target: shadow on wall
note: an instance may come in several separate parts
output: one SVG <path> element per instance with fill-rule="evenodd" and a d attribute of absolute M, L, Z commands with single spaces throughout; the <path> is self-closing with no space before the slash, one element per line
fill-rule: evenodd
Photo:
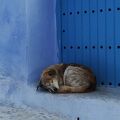
<path fill-rule="evenodd" d="M 47 0 L 36 0 L 38 1 L 32 0 L 28 0 L 27 5 L 27 18 L 28 23 L 27 25 L 29 46 L 28 47 L 28 66 L 29 78 L 28 78 L 30 82 L 34 80 L 38 80 L 39 79 L 40 71 L 44 68 L 51 64 L 58 62 L 57 54 L 58 50 L 57 49 L 56 30 L 56 13 L 55 9 L 56 5 L 56 0 L 51 0 L 53 1 Z"/>

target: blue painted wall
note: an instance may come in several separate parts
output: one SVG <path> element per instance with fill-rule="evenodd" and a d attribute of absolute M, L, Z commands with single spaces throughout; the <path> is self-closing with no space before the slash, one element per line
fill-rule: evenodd
<path fill-rule="evenodd" d="M 25 11 L 26 11 L 25 1 L 23 0 L 22 0 L 18 2 L 18 0 L 12 0 L 12 2 L 7 0 L 0 0 L 0 76 L 3 77 L 3 76 L 5 77 L 10 76 L 15 79 L 23 79 L 23 77 L 25 77 L 26 66 L 25 62 L 26 56 L 26 33 L 27 35 L 26 26 L 26 15 Z"/>
<path fill-rule="evenodd" d="M 34 77 L 37 81 L 38 74 L 40 74 L 40 71 L 44 68 L 50 64 L 53 64 L 57 62 L 57 52 L 58 52 L 57 48 L 56 31 L 56 23 L 55 18 L 56 20 L 55 10 L 56 0 L 28 0 L 27 3 L 27 20 L 29 21 L 27 25 L 28 35 L 28 44 L 29 42 L 28 49 L 28 64 L 29 78 L 30 82 Z"/>
<path fill-rule="evenodd" d="M 58 61 L 57 56 L 57 52 L 58 52 L 57 48 L 56 35 L 56 31 L 55 10 L 55 0 L 49 1 L 51 0 L 19 0 L 21 1 L 15 0 L 10 1 L 6 0 L 0 0 L 0 78 L 4 77 L 9 76 L 17 80 L 24 80 L 28 79 L 28 81 L 34 81 L 38 79 L 40 74 L 41 70 L 50 64 L 56 63 Z"/>

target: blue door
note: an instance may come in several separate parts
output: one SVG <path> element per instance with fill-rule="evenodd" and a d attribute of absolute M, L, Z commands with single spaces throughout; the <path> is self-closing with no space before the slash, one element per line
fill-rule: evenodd
<path fill-rule="evenodd" d="M 120 86 L 120 32 L 120 0 L 58 0 L 57 8 L 58 36 L 59 45 L 61 52 L 61 62 L 68 63 L 77 63 L 84 64 L 92 68 L 97 77 L 98 85 L 116 86 Z"/>

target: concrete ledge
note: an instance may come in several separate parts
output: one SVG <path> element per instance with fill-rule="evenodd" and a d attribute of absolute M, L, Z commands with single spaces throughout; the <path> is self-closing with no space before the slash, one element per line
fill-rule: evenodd
<path fill-rule="evenodd" d="M 16 83 L 15 85 L 20 85 L 13 88 L 8 96 L 8 92 L 11 87 L 9 87 L 9 80 L 7 84 L 7 82 L 3 82 L 2 86 L 0 90 L 1 95 L 0 98 L 2 100 L 6 100 L 11 103 L 11 102 L 17 105 L 17 106 L 26 105 L 39 111 L 39 110 L 43 109 L 49 112 L 57 115 L 63 118 L 63 117 L 67 120 L 77 120 L 77 117 L 80 117 L 80 120 L 120 120 L 120 88 L 98 88 L 97 91 L 91 93 L 79 94 L 54 94 L 43 92 L 36 92 L 35 88 L 36 87 L 32 88 L 29 86 L 24 84 L 20 84 Z"/>
<path fill-rule="evenodd" d="M 40 93 L 41 102 L 44 101 L 42 102 L 44 103 L 39 106 L 42 107 L 46 109 L 50 112 L 60 113 L 66 116 L 69 116 L 71 120 L 76 120 L 77 117 L 80 117 L 80 120 L 120 120 L 120 88 L 98 88 L 96 92 L 83 94 L 63 94 L 65 95 L 60 94 L 56 94 Z"/>

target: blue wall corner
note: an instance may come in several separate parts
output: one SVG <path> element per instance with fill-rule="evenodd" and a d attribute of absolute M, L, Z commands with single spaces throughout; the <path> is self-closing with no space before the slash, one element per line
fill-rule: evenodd
<path fill-rule="evenodd" d="M 57 54 L 58 50 L 56 36 L 56 13 L 55 9 L 56 4 L 56 0 L 48 1 L 50 0 L 39 0 L 33 1 L 35 0 L 29 0 L 27 3 L 27 18 L 28 22 L 27 26 L 28 34 L 28 61 L 29 81 L 38 80 L 39 78 L 40 72 L 49 65 L 53 64 L 58 62 L 58 59 Z"/>
<path fill-rule="evenodd" d="M 1 75 L 10 76 L 20 80 L 25 79 L 29 79 L 27 80 L 31 82 L 38 80 L 41 72 L 44 68 L 51 64 L 57 63 L 58 62 L 58 58 L 57 56 L 58 50 L 56 34 L 56 17 L 55 12 L 56 0 L 48 1 L 50 0 L 22 0 L 20 1 L 16 0 L 12 0 L 12 2 L 5 0 L 4 1 L 0 1 L 0 32 L 0 69 L 0 73 Z"/>

